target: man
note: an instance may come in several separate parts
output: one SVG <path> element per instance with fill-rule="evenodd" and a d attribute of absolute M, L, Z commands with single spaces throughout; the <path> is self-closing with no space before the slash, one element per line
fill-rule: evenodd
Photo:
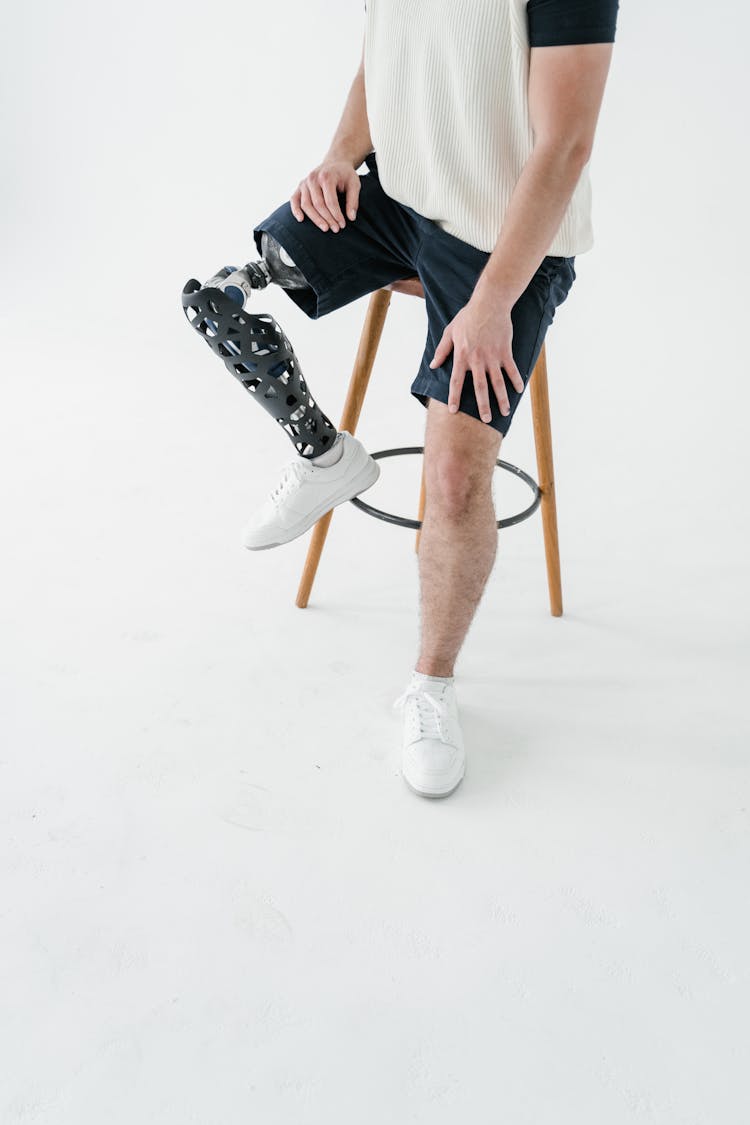
<path fill-rule="evenodd" d="M 564 301 L 575 278 L 574 257 L 593 246 L 588 165 L 615 38 L 617 0 L 366 0 L 364 51 L 338 127 L 325 158 L 300 183 L 289 200 L 253 229 L 258 250 L 276 249 L 277 260 L 301 271 L 302 279 L 286 288 L 289 296 L 313 319 L 383 286 L 425 297 L 428 322 L 427 345 L 410 393 L 427 408 L 424 453 L 426 504 L 420 541 L 421 647 L 408 687 L 393 706 L 403 706 L 402 776 L 419 795 L 442 798 L 454 790 L 465 774 L 465 752 L 454 686 L 454 665 L 493 566 L 497 547 L 497 528 L 491 488 L 497 457 L 558 305 Z M 361 491 L 375 480 L 352 436 L 344 433 L 307 461 L 307 475 L 288 472 L 248 531 L 248 547 L 272 545 L 269 521 L 286 526 L 288 540 L 318 519 L 321 480 L 331 473 L 327 509 Z M 286 520 L 284 504 L 299 523 Z"/>

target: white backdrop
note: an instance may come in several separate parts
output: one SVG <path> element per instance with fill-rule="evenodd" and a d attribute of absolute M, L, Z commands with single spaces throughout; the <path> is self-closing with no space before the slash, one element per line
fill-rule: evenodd
<path fill-rule="evenodd" d="M 475 758 L 474 805 L 409 802 L 394 770 L 373 800 L 387 739 L 399 740 L 386 712 L 414 656 L 416 587 L 411 536 L 347 507 L 336 515 L 311 607 L 291 606 L 308 539 L 251 557 L 239 549 L 240 529 L 294 450 L 186 327 L 179 300 L 184 281 L 254 257 L 251 226 L 285 199 L 327 149 L 359 61 L 363 31 L 362 1 L 105 4 L 40 2 L 7 8 L 2 41 L 2 413 L 0 417 L 2 754 L 4 956 L 13 1013 L 3 1032 L 2 1118 L 10 1122 L 231 1121 L 454 1121 L 498 1103 L 512 1122 L 746 1122 L 734 1042 L 747 992 L 747 917 L 740 880 L 747 861 L 748 502 L 747 209 L 748 8 L 736 0 L 718 18 L 701 3 L 623 4 L 591 165 L 595 248 L 576 260 L 577 279 L 547 341 L 566 610 L 559 622 L 547 613 L 540 525 L 533 519 L 503 534 L 498 566 L 462 657 Z M 408 393 L 424 341 L 423 303 L 395 294 L 359 433 L 370 449 L 422 442 L 425 411 Z M 284 325 L 322 409 L 338 420 L 367 299 L 312 323 L 276 288 L 257 300 Z M 511 811 L 529 814 L 529 839 L 553 821 L 549 861 L 506 885 L 487 915 L 452 911 L 450 894 L 467 894 L 462 865 L 443 873 L 446 900 L 418 902 L 438 863 L 469 862 L 478 899 L 504 855 L 533 866 Z M 417 507 L 417 467 L 392 464 L 376 488 L 384 506 Z M 528 398 L 518 411 L 501 455 L 535 472 Z M 558 931 L 571 991 L 528 935 Z M 608 918 L 624 925 L 619 977 L 596 943 Z M 461 989 L 477 987 L 475 1025 L 441 974 L 456 953 Z M 489 1041 L 511 1053 L 504 1098 L 482 1060 Z M 516 981 L 487 976 L 500 946 L 518 959 Z M 312 793 L 302 746 L 330 770 Z M 305 1015 L 275 987 L 291 977 L 299 982 Z M 503 729 L 510 763 L 479 751 Z M 398 870 L 414 892 L 392 901 L 389 874 Z M 339 947 L 320 917 L 323 903 L 344 929 Z M 526 498 L 502 481 L 502 515 Z M 251 979 L 257 1005 L 231 1007 Z M 384 1000 L 405 958 L 414 971 Z M 654 953 L 626 971 L 627 949 Z M 554 897 L 566 878 L 580 890 L 580 897 Z M 455 940 L 439 962 L 435 932 Z M 430 1036 L 456 1034 L 456 1055 Z M 490 698 L 499 703 L 493 724 L 480 718 Z M 544 1078 L 568 1095 L 546 1101 Z M 376 1057 L 397 1068 L 384 1084 Z M 338 948 L 340 979 L 325 957 Z M 725 1038 L 703 1038 L 713 1019 Z M 432 1009 L 447 994 L 444 1024 Z"/>
<path fill-rule="evenodd" d="M 322 155 L 332 135 L 359 58 L 363 28 L 361 4 L 160 4 L 122 8 L 84 4 L 17 6 L 7 18 L 4 55 L 3 283 L 5 419 L 13 431 L 2 447 L 12 466 L 19 466 L 15 434 L 33 465 L 60 464 L 46 438 L 29 433 L 29 409 L 53 414 L 60 429 L 79 418 L 78 392 L 114 441 L 129 403 L 164 397 L 165 432 L 184 430 L 181 401 L 192 399 L 196 429 L 216 424 L 230 447 L 242 433 L 284 456 L 282 437 L 252 415 L 180 323 L 179 293 L 184 280 L 253 254 L 251 226 L 286 197 Z M 674 597 L 674 572 L 699 565 L 737 568 L 748 558 L 747 514 L 736 488 L 745 475 L 746 361 L 734 331 L 743 324 L 746 147 L 741 143 L 747 87 L 742 60 L 745 7 L 737 4 L 729 19 L 732 35 L 708 37 L 698 4 L 661 5 L 656 9 L 624 4 L 591 166 L 596 247 L 577 259 L 577 282 L 549 337 L 556 451 L 568 541 L 594 528 L 608 549 L 626 552 Z M 315 325 L 277 291 L 263 297 L 284 320 L 315 392 L 331 414 L 339 408 L 365 300 Z M 402 299 L 388 333 L 398 333 L 400 368 L 380 375 L 364 423 L 381 444 L 422 433 L 422 409 L 407 393 L 423 344 L 422 305 Z M 525 456 L 528 413 L 518 415 L 504 452 Z M 727 608 L 727 583 L 712 584 L 706 570 L 707 598 Z M 219 452 L 206 429 L 202 449 Z"/>

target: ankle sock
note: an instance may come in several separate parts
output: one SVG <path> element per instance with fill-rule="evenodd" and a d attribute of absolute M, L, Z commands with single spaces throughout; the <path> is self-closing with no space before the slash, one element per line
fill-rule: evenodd
<path fill-rule="evenodd" d="M 413 668 L 412 673 L 412 679 L 421 687 L 425 687 L 428 691 L 432 688 L 438 688 L 444 684 L 452 684 L 455 678 L 454 675 L 446 677 L 439 677 L 426 674 L 417 671 Z"/>
<path fill-rule="evenodd" d="M 343 437 L 340 431 L 336 437 L 332 446 L 323 453 L 310 459 L 313 464 L 328 467 L 338 462 L 343 454 Z"/>

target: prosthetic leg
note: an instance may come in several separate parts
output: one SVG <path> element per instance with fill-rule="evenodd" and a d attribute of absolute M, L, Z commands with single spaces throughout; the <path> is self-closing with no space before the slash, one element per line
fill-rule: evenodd
<path fill-rule="evenodd" d="M 244 308 L 253 290 L 262 289 L 272 282 L 284 288 L 299 288 L 307 284 L 303 274 L 268 233 L 263 231 L 261 241 L 262 258 L 239 269 L 227 266 L 202 285 L 194 278 L 187 282 L 182 293 L 182 306 L 187 319 L 206 341 L 214 353 L 221 358 L 229 371 L 283 427 L 301 456 L 312 459 L 330 449 L 337 436 L 337 429 L 312 398 L 289 340 L 270 314 L 249 314 Z"/>

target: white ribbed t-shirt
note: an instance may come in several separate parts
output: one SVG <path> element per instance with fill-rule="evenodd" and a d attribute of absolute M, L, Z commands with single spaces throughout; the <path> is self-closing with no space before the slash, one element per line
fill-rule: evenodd
<path fill-rule="evenodd" d="M 413 208 L 451 234 L 484 251 L 493 251 L 511 195 L 533 147 L 527 96 L 530 47 L 525 0 L 365 0 L 365 86 L 368 120 L 382 188 L 392 198 Z M 570 256 L 581 254 L 593 246 L 589 164 L 583 169 L 554 239 L 545 254 Z"/>

